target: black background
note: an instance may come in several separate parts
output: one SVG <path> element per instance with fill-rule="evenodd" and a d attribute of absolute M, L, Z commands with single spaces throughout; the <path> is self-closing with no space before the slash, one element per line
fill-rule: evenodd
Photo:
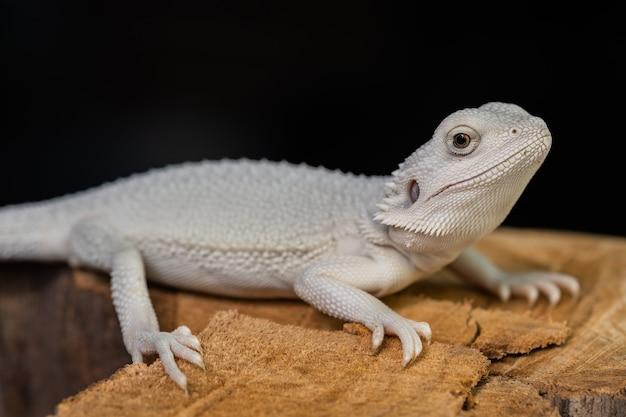
<path fill-rule="evenodd" d="M 202 6 L 181 2 L 160 3 L 30 0 L 2 2 L 2 100 L 6 103 L 0 133 L 0 205 L 43 199 L 78 190 L 152 167 L 189 160 L 248 157 L 302 162 L 366 174 L 386 174 L 428 138 L 440 120 L 452 111 L 490 101 L 510 101 L 545 119 L 553 132 L 553 148 L 548 159 L 508 219 L 508 225 L 558 228 L 626 235 L 622 197 L 626 129 L 622 94 L 626 46 L 621 14 L 614 6 L 565 6 L 551 10 L 539 5 L 489 6 L 422 3 L 402 7 L 399 3 L 336 2 L 331 4 L 294 2 L 287 4 L 207 2 Z"/>

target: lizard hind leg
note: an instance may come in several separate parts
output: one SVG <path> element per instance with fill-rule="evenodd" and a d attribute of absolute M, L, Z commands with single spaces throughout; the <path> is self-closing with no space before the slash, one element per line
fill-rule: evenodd
<path fill-rule="evenodd" d="M 70 234 L 69 250 L 72 263 L 96 268 L 111 272 L 111 290 L 113 302 L 119 321 L 125 346 L 132 357 L 133 363 L 143 363 L 143 355 L 155 353 L 159 355 L 165 371 L 182 390 L 187 391 L 187 380 L 176 364 L 175 357 L 186 360 L 204 369 L 204 365 L 199 341 L 186 326 L 182 326 L 171 332 L 159 332 L 158 321 L 149 297 L 142 258 L 138 250 L 115 229 L 102 220 L 94 219 L 85 219 L 74 226 Z"/>

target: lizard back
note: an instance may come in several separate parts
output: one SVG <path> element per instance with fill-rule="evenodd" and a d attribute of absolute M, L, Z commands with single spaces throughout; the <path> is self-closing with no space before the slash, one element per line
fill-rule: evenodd
<path fill-rule="evenodd" d="M 144 240 L 156 239 L 195 245 L 218 250 L 305 250 L 323 245 L 330 239 L 354 232 L 354 223 L 366 208 L 372 206 L 382 194 L 382 177 L 368 177 L 283 162 L 255 161 L 234 161 L 204 162 L 179 165 L 137 176 L 103 187 L 100 199 L 103 203 L 104 211 L 116 227 L 133 239 Z"/>

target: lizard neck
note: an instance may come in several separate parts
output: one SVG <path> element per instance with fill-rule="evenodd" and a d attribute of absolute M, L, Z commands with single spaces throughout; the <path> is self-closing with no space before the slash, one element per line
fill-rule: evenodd
<path fill-rule="evenodd" d="M 417 269 L 425 275 L 431 274 L 441 269 L 457 258 L 462 251 L 475 241 L 471 239 L 457 239 L 453 240 L 440 237 L 439 238 L 424 234 L 416 233 L 409 233 L 403 230 L 388 226 L 386 231 L 390 242 L 395 249 L 405 255 Z"/>
<path fill-rule="evenodd" d="M 398 234 L 407 233 L 402 230 L 383 225 L 373 220 L 366 212 L 361 218 L 359 224 L 359 228 L 362 235 L 368 242 L 380 246 L 392 247 L 406 257 L 415 267 L 418 271 L 420 276 L 426 276 L 438 271 L 454 260 L 462 251 L 473 242 L 459 240 L 455 242 L 441 237 L 437 238 L 428 235 L 411 233 L 410 236 L 405 236 L 399 237 Z M 397 242 L 405 242 L 408 244 L 402 245 Z"/>

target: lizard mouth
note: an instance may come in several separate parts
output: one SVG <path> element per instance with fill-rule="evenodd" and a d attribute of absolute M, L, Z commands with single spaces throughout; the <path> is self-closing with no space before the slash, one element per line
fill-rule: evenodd
<path fill-rule="evenodd" d="M 517 166 L 527 166 L 533 163 L 545 155 L 550 148 L 545 142 L 543 137 L 537 141 L 520 149 L 489 168 L 472 176 L 446 185 L 442 187 L 426 199 L 428 201 L 453 187 L 456 189 L 463 187 L 457 187 L 467 184 L 488 183 L 496 180 L 502 177 L 513 168 Z M 526 157 L 528 150 L 531 154 L 530 158 Z"/>

